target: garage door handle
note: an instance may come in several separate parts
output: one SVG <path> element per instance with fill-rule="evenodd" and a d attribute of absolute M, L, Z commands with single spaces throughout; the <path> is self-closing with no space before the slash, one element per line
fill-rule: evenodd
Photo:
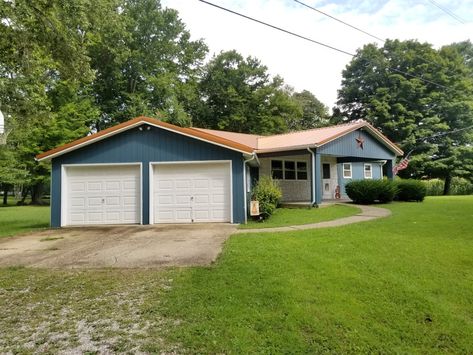
<path fill-rule="evenodd" d="M 190 196 L 190 200 L 193 201 L 194 199 L 193 195 L 191 198 Z"/>
<path fill-rule="evenodd" d="M 105 200 L 106 199 L 102 198 L 102 203 L 106 202 L 105 201 Z"/>

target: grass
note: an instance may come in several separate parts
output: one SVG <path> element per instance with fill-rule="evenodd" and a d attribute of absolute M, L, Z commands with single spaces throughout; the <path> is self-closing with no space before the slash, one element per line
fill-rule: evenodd
<path fill-rule="evenodd" d="M 393 213 L 393 217 L 337 228 L 300 231 L 275 234 L 253 234 L 235 236 L 228 241 L 223 254 L 214 267 L 175 271 L 173 287 L 159 306 L 152 307 L 180 323 L 170 323 L 167 337 L 193 353 L 465 353 L 473 353 L 473 197 L 454 197 L 429 198 L 423 203 L 397 203 L 387 206 Z"/>
<path fill-rule="evenodd" d="M 247 224 L 238 226 L 240 229 L 263 228 L 268 228 L 285 226 L 307 224 L 327 221 L 350 216 L 359 213 L 360 209 L 352 206 L 342 205 L 335 205 L 321 208 L 278 208 L 275 212 L 269 219 L 262 221 L 257 221 L 249 220 Z"/>
<path fill-rule="evenodd" d="M 0 269 L 0 335 L 0 348 L 6 352 L 21 353 L 66 351 L 88 353 L 106 352 L 225 353 L 473 353 L 473 201 L 473 197 L 430 197 L 423 203 L 395 203 L 385 206 L 393 211 L 392 217 L 342 227 L 271 234 L 240 234 L 229 238 L 217 263 L 209 267 L 182 268 L 159 270 L 45 270 L 18 268 Z"/>
<path fill-rule="evenodd" d="M 0 238 L 4 237 L 32 231 L 49 227 L 50 214 L 50 210 L 49 206 L 9 206 L 0 208 Z"/>

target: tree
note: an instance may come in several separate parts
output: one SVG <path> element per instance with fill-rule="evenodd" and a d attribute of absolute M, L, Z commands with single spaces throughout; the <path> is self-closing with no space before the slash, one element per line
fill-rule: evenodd
<path fill-rule="evenodd" d="M 302 108 L 303 112 L 302 116 L 298 124 L 298 129 L 308 129 L 321 127 L 326 126 L 330 123 L 330 116 L 328 111 L 328 107 L 326 106 L 320 101 L 310 91 L 304 90 L 300 92 L 295 92 L 292 96 L 298 103 Z"/>
<path fill-rule="evenodd" d="M 463 174 L 460 170 L 462 153 L 471 142 L 471 130 L 464 129 L 473 124 L 473 80 L 470 69 L 464 64 L 464 60 L 458 50 L 447 47 L 435 51 L 430 44 L 408 41 L 388 40 L 381 49 L 371 43 L 363 47 L 344 71 L 342 85 L 338 95 L 338 106 L 333 115 L 341 121 L 348 120 L 365 119 L 372 123 L 407 152 L 413 150 L 413 155 L 409 168 L 401 172 L 402 176 L 424 177 L 440 177 L 446 180 L 445 193 L 449 192 L 449 182 L 452 176 Z"/>
<path fill-rule="evenodd" d="M 7 115 L 9 125 L 14 128 L 9 138 L 11 143 L 7 149 L 14 149 L 14 159 L 7 159 L 9 163 L 15 163 L 9 168 L 28 172 L 23 182 L 30 185 L 32 192 L 32 203 L 41 203 L 42 191 L 48 180 L 49 172 L 49 164 L 34 162 L 34 155 L 83 134 L 89 130 L 89 123 L 95 117 L 85 116 L 86 112 L 80 112 L 91 102 L 87 90 L 93 77 L 87 54 L 87 45 L 93 40 L 91 34 L 93 23 L 107 18 L 93 0 L 87 0 L 34 2 L 23 0 L 17 1 L 2 1 L 0 6 L 0 50 L 2 54 L 0 58 L 0 100 L 3 110 Z M 65 127 L 75 127 L 71 131 L 54 129 L 59 125 Z M 78 115 L 71 115 L 71 109 L 75 104 Z M 8 184 L 8 178 L 4 174 L 2 184 Z M 59 99 L 61 93 L 70 96 Z M 101 0 L 103 4 L 109 0 Z M 54 140 L 52 134 L 56 131 Z"/>
<path fill-rule="evenodd" d="M 119 14 L 115 13 L 113 20 L 99 27 L 100 37 L 89 49 L 92 68 L 97 72 L 93 85 L 96 101 L 101 111 L 101 118 L 94 124 L 98 128 L 124 121 L 139 115 L 158 116 L 161 111 L 167 120 L 179 125 L 188 126 L 191 122 L 188 104 L 195 94 L 195 84 L 208 49 L 202 40 L 190 41 L 190 35 L 175 10 L 162 8 L 158 0 L 131 0 L 122 1 Z"/>
<path fill-rule="evenodd" d="M 302 114 L 300 107 L 291 98 L 287 88 L 285 88 L 282 78 L 278 77 L 270 78 L 266 68 L 258 59 L 251 57 L 245 58 L 234 50 L 221 53 L 213 57 L 205 67 L 203 77 L 198 86 L 199 97 L 193 113 L 194 123 L 202 127 L 248 133 L 263 134 L 284 132 L 289 129 L 288 124 L 292 117 L 296 117 Z"/>

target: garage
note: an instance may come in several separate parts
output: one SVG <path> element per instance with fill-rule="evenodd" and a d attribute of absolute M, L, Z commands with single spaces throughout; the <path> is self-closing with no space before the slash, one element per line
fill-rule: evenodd
<path fill-rule="evenodd" d="M 231 207 L 231 162 L 189 162 L 184 164 L 153 164 L 152 169 L 152 219 L 154 223 L 183 223 L 216 222 L 231 222 L 232 218 Z"/>
<path fill-rule="evenodd" d="M 62 200 L 62 226 L 109 224 L 136 224 L 141 223 L 141 183 L 140 164 L 131 165 L 95 165 L 63 166 L 63 182 L 64 186 Z"/>

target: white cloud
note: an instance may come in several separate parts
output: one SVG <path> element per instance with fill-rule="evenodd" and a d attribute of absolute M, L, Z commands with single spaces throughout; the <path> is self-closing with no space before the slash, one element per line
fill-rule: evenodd
<path fill-rule="evenodd" d="M 194 39 L 203 38 L 210 48 L 211 54 L 226 50 L 235 49 L 244 55 L 257 57 L 269 68 L 270 73 L 281 75 L 287 83 L 297 90 L 308 89 L 330 108 L 334 105 L 341 80 L 341 72 L 350 61 L 351 57 L 288 35 L 214 8 L 196 0 L 163 0 L 162 5 L 178 10 L 181 18 L 186 24 Z M 386 0 L 382 2 L 367 0 L 360 2 L 345 1 L 301 0 L 313 6 L 377 36 L 384 38 L 415 39 L 432 43 L 436 48 L 451 43 L 470 39 L 473 32 L 473 8 L 470 0 L 435 0 L 454 12 L 466 21 L 472 21 L 463 25 L 434 6 L 426 0 Z M 289 0 L 209 0 L 219 5 L 245 14 L 352 53 L 367 43 L 376 42 L 373 38 L 358 32 Z"/>

